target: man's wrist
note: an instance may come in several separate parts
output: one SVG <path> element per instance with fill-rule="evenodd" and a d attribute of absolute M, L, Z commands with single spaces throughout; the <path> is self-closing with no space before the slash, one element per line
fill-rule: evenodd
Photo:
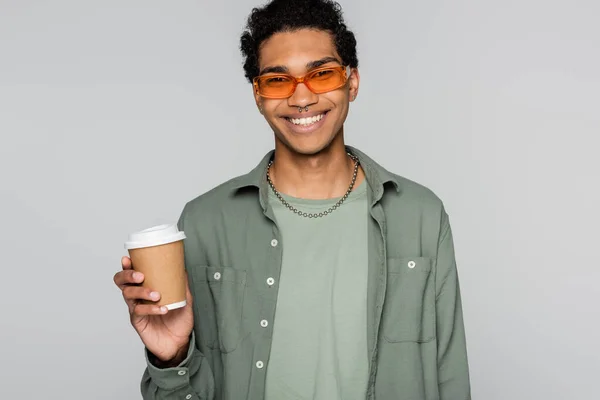
<path fill-rule="evenodd" d="M 190 340 L 186 344 L 179 349 L 174 357 L 168 360 L 162 360 L 150 352 L 149 351 L 150 359 L 151 363 L 158 368 L 162 369 L 178 367 L 182 362 L 186 359 L 190 344 Z"/>

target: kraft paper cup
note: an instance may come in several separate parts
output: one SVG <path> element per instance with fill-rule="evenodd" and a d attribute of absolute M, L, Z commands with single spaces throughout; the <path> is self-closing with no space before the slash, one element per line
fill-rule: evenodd
<path fill-rule="evenodd" d="M 183 231 L 179 231 L 176 224 L 166 224 L 149 228 L 129 235 L 129 239 L 125 244 L 125 249 L 129 252 L 133 269 L 144 274 L 144 281 L 142 286 L 161 293 L 161 299 L 157 302 L 144 301 L 148 304 L 155 304 L 166 307 L 171 310 L 183 307 L 187 304 L 186 297 L 186 287 L 184 255 L 184 241 L 186 237 Z"/>

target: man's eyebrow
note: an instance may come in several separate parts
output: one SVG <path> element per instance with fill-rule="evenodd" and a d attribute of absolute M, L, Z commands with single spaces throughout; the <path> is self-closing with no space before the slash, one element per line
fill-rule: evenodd
<path fill-rule="evenodd" d="M 341 66 L 341 62 L 337 58 L 332 56 L 328 56 L 318 60 L 312 61 L 306 64 L 306 69 L 311 70 L 319 67 L 325 64 L 332 62 L 338 62 Z M 259 75 L 270 73 L 289 73 L 289 69 L 286 66 L 280 65 L 278 66 L 273 66 L 267 67 L 260 71 Z"/>
<path fill-rule="evenodd" d="M 336 62 L 341 65 L 341 63 L 336 57 L 328 56 L 330 57 L 325 57 L 319 60 L 314 61 L 310 62 L 306 65 L 307 70 L 311 70 L 319 67 L 325 64 L 332 62 Z"/>
<path fill-rule="evenodd" d="M 287 67 L 283 66 L 270 66 L 272 67 L 267 67 L 260 71 L 259 76 L 264 74 L 271 73 L 288 73 L 289 71 Z"/>

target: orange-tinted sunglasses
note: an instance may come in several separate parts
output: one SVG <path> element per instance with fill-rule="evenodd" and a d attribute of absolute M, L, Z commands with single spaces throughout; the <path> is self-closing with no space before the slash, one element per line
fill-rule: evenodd
<path fill-rule="evenodd" d="M 335 90 L 343 86 L 346 82 L 351 73 L 350 67 L 338 66 L 332 67 L 323 67 L 315 69 L 303 76 L 297 78 L 288 74 L 271 74 L 259 76 L 253 79 L 253 83 L 256 93 L 262 97 L 272 99 L 280 99 L 287 98 L 293 95 L 299 83 L 304 83 L 314 94 L 319 94 Z"/>

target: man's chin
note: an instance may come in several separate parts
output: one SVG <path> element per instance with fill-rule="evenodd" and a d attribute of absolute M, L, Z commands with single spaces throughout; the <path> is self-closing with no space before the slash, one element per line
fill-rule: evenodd
<path fill-rule="evenodd" d="M 327 150 L 331 146 L 333 139 L 327 140 L 322 140 L 311 142 L 306 141 L 290 140 L 280 140 L 281 144 L 285 146 L 289 151 L 298 155 L 307 156 L 312 156 L 317 155 Z"/>

